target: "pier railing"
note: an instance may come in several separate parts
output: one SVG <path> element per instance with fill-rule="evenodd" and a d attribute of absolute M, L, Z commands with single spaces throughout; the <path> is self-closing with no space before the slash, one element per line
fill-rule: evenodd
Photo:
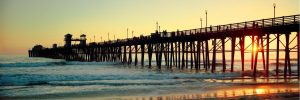
<path fill-rule="evenodd" d="M 245 61 L 244 54 L 251 53 L 251 70 L 254 78 L 256 77 L 258 53 L 262 53 L 264 75 L 269 77 L 269 52 L 276 52 L 276 76 L 279 76 L 279 52 L 284 52 L 280 56 L 284 55 L 284 77 L 292 76 L 290 54 L 292 50 L 297 52 L 297 74 L 300 78 L 300 59 L 299 61 L 300 53 L 300 38 L 299 34 L 300 16 L 299 14 L 297 15 L 285 16 L 244 22 L 221 25 L 185 30 L 168 32 L 166 31 L 151 33 L 151 35 L 122 39 L 113 40 L 96 43 L 95 42 L 84 45 L 61 46 L 54 48 L 44 48 L 40 45 L 36 46 L 31 50 L 29 50 L 29 57 L 44 57 L 80 61 L 97 61 L 101 62 L 106 61 L 119 61 L 125 64 L 131 64 L 133 59 L 132 55 L 135 54 L 135 65 L 137 65 L 138 59 L 138 52 L 141 56 L 141 65 L 144 66 L 144 60 L 145 54 L 148 54 L 148 66 L 152 67 L 152 54 L 155 54 L 157 68 L 161 68 L 162 62 L 165 61 L 165 65 L 169 68 L 175 67 L 178 68 L 189 68 L 199 70 L 203 66 L 206 71 L 211 70 L 211 72 L 215 72 L 217 67 L 217 62 L 216 57 L 217 53 L 222 53 L 222 71 L 225 72 L 228 65 L 226 65 L 226 59 L 230 59 L 230 72 L 234 72 L 235 51 L 240 51 L 242 72 L 244 73 Z M 250 37 L 252 42 L 248 45 L 245 45 L 245 37 Z M 276 49 L 271 49 L 269 44 L 274 41 L 276 41 Z M 227 58 L 225 56 L 225 51 L 229 51 L 231 53 L 231 57 Z M 225 45 L 230 40 L 230 50 L 225 50 L 228 49 Z M 292 32 L 296 32 L 295 38 L 290 39 L 290 38 Z M 270 34 L 274 34 L 276 36 L 270 40 Z M 293 40 L 297 41 L 297 45 L 292 45 Z M 247 53 L 246 49 L 251 47 L 251 51 Z M 281 36 L 285 36 L 285 40 L 281 40 Z M 211 40 L 213 44 L 209 46 Z M 255 50 L 254 51 L 255 47 L 259 49 Z"/>
<path fill-rule="evenodd" d="M 187 30 L 175 31 L 164 33 L 163 32 L 153 33 L 151 34 L 161 34 L 158 36 L 163 37 L 176 37 L 192 35 L 201 34 L 202 34 L 223 33 L 230 31 L 237 31 L 248 30 L 257 28 L 261 29 L 262 28 L 267 28 L 279 26 L 291 25 L 295 25 L 295 24 L 299 25 L 300 20 L 300 16 L 299 14 L 297 15 L 285 16 L 273 18 L 264 19 L 251 21 L 242 22 L 229 24 L 223 25 L 212 26 L 201 28 L 191 29 Z M 126 43 L 126 42 L 143 38 L 144 39 L 149 39 L 152 37 L 150 36 L 141 36 L 139 37 L 138 37 L 123 39 L 112 40 L 104 42 L 99 42 L 99 44 L 112 43 L 118 43 L 122 42 Z"/>

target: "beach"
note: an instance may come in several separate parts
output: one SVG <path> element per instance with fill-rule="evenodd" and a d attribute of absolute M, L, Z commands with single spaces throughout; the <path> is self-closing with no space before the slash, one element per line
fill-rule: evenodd
<path fill-rule="evenodd" d="M 57 59 L 35 58 L 30 58 L 23 56 L 5 57 L 1 56 L 0 71 L 0 93 L 1 99 L 8 100 L 16 100 L 47 99 L 51 100 L 55 99 L 62 100 L 62 99 L 95 100 L 164 100 L 199 99 L 287 99 L 299 99 L 299 81 L 296 76 L 289 77 L 288 79 L 278 78 L 270 76 L 270 78 L 260 77 L 256 78 L 255 80 L 249 76 L 241 77 L 241 72 L 219 72 L 213 73 L 202 70 L 198 71 L 187 69 L 183 70 L 174 68 L 172 69 L 167 69 L 163 67 L 160 70 L 155 68 L 149 68 L 146 66 L 130 66 L 117 63 L 103 62 L 86 62 L 68 61 Z"/>

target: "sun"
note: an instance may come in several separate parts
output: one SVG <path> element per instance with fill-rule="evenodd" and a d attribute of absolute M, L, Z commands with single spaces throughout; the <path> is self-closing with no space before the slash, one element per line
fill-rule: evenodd
<path fill-rule="evenodd" d="M 256 89 L 255 90 L 256 94 L 262 94 L 266 91 L 264 89 L 260 88 Z"/>
<path fill-rule="evenodd" d="M 256 46 L 254 46 L 254 49 L 253 47 L 252 52 L 256 52 L 260 50 L 260 48 Z"/>

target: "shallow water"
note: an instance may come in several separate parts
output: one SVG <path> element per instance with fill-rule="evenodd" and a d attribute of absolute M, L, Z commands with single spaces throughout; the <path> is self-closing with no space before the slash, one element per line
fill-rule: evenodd
<path fill-rule="evenodd" d="M 223 73 L 219 72 L 215 73 L 205 72 L 204 71 L 196 72 L 192 70 L 164 69 L 159 70 L 154 68 L 150 69 L 147 67 L 123 65 L 119 63 L 99 62 L 67 62 L 63 60 L 40 58 L 29 58 L 25 56 L 0 56 L 0 96 L 7 98 L 33 98 L 38 97 L 53 98 L 57 98 L 89 96 L 94 96 L 106 98 L 128 96 L 149 96 L 166 95 L 179 93 L 195 93 L 204 92 L 212 88 L 240 85 L 228 82 L 226 84 L 222 81 L 218 81 L 223 79 L 240 77 L 241 73 L 237 72 L 231 73 Z M 299 81 L 290 81 L 294 83 Z M 218 80 L 216 81 L 210 81 L 212 80 Z"/>

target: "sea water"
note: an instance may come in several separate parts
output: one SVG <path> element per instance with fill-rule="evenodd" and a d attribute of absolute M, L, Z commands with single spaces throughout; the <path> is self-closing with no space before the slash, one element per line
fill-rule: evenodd
<path fill-rule="evenodd" d="M 221 82 L 211 81 L 206 80 L 214 80 L 241 76 L 241 72 L 228 72 L 224 73 L 220 72 L 212 73 L 203 71 L 197 72 L 193 70 L 182 70 L 174 68 L 172 69 L 157 69 L 153 65 L 151 69 L 149 66 L 138 66 L 123 64 L 119 62 L 89 62 L 67 61 L 59 59 L 37 58 L 30 58 L 26 56 L 0 56 L 0 97 L 5 98 L 27 98 L 31 99 L 36 97 L 43 98 L 62 98 L 87 96 L 108 97 L 137 96 L 150 96 L 165 95 L 177 93 L 192 93 L 196 92 L 199 93 L 204 92 L 213 87 L 224 87 L 233 85 L 235 84 L 225 84 Z"/>

